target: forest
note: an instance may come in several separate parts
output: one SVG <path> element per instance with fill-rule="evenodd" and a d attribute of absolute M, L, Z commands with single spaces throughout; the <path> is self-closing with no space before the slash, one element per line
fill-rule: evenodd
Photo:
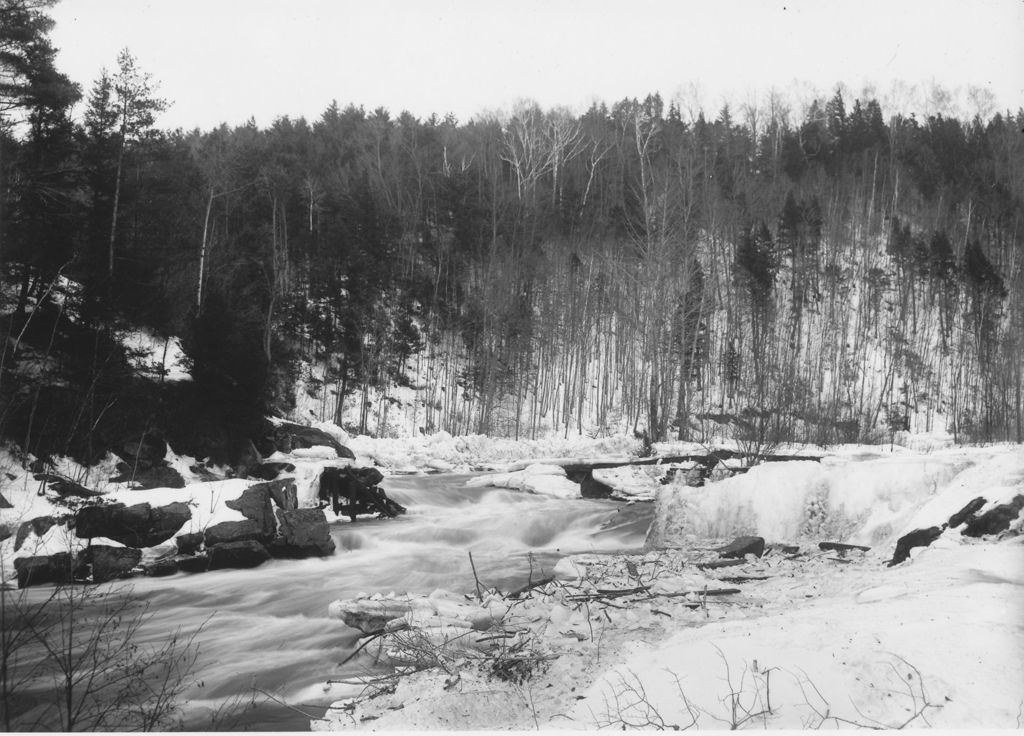
<path fill-rule="evenodd" d="M 264 416 L 306 410 L 305 420 L 331 420 L 353 432 L 388 433 L 387 414 L 414 411 L 416 431 L 532 438 L 544 433 L 635 433 L 650 440 L 701 439 L 716 425 L 749 443 L 881 441 L 900 430 L 948 430 L 961 442 L 1024 441 L 1024 111 L 980 110 L 970 119 L 940 109 L 926 116 L 885 110 L 879 101 L 835 90 L 802 106 L 773 92 L 760 101 L 703 111 L 653 93 L 575 112 L 526 102 L 465 121 L 330 102 L 319 117 L 201 130 L 160 130 L 153 121 L 168 102 L 127 49 L 83 91 L 56 68 L 45 1 L 4 0 L 0 39 L 0 330 L 0 432 L 38 456 L 61 453 L 89 461 L 123 438 L 157 427 L 185 451 L 230 454 L 238 438 L 255 434 Z M 182 342 L 192 381 L 172 382 L 134 372 L 119 334 L 142 329 Z"/>

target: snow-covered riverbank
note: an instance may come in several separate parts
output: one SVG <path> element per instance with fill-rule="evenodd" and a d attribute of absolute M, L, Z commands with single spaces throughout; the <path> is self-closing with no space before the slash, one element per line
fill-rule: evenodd
<path fill-rule="evenodd" d="M 435 640 L 432 667 L 418 673 L 373 680 L 361 697 L 337 702 L 314 728 L 427 729 L 658 727 L 733 727 L 807 728 L 829 726 L 978 728 L 1020 726 L 1024 717 L 1024 542 L 1019 514 L 1006 533 L 977 539 L 963 536 L 963 525 L 940 529 L 969 500 L 985 497 L 984 511 L 1024 495 L 1024 452 L 1016 446 L 940 450 L 926 454 L 850 447 L 821 464 L 796 463 L 762 466 L 733 479 L 698 489 L 669 485 L 659 490 L 653 550 L 641 556 L 576 556 L 559 563 L 559 579 L 514 600 L 498 599 L 509 611 L 493 630 L 472 633 L 489 647 L 449 652 Z M 731 534 L 753 531 L 775 543 L 763 557 L 716 569 L 700 567 Z M 888 568 L 896 540 L 909 530 L 936 525 L 941 533 L 931 546 L 913 548 L 910 560 Z M 821 550 L 814 541 L 864 542 L 868 552 Z"/>

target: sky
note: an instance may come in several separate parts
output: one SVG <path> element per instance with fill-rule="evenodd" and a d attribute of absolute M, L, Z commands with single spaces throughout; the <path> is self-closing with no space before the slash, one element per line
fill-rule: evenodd
<path fill-rule="evenodd" d="M 582 113 L 594 99 L 609 102 L 659 91 L 666 100 L 680 99 L 684 111 L 698 107 L 715 114 L 726 100 L 734 105 L 764 99 L 772 88 L 806 104 L 817 94 L 829 98 L 840 83 L 855 97 L 873 89 L 881 102 L 928 108 L 928 90 L 938 86 L 959 92 L 965 114 L 978 112 L 967 103 L 969 86 L 990 90 L 996 109 L 1017 109 L 1024 104 L 1024 0 L 1008 0 L 546 0 L 361 0 L 61 0 L 51 11 L 59 68 L 88 90 L 102 68 L 114 69 L 118 52 L 127 46 L 172 104 L 157 122 L 160 127 L 189 129 L 242 124 L 251 117 L 263 127 L 282 115 L 316 120 L 332 100 L 424 117 L 452 112 L 461 122 L 481 113 L 509 109 L 521 98 Z"/>

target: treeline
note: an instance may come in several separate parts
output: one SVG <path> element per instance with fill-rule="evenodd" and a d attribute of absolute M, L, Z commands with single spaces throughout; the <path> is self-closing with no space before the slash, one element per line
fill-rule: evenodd
<path fill-rule="evenodd" d="M 884 114 L 876 99 L 845 99 L 838 91 L 798 114 L 773 95 L 764 106 L 686 116 L 656 95 L 593 106 L 581 115 L 522 102 L 506 115 L 483 116 L 468 122 L 330 104 L 320 117 L 193 132 L 155 130 L 151 118 L 161 105 L 148 79 L 125 52 L 114 75 L 102 75 L 85 97 L 83 123 L 70 116 L 80 92 L 58 75 L 17 98 L 23 124 L 4 128 L 2 252 L 11 335 L 47 303 L 74 311 L 74 321 L 102 332 L 130 324 L 181 337 L 195 377 L 191 402 L 235 417 L 293 410 L 297 382 L 320 399 L 315 415 L 360 430 L 397 401 L 388 391 L 413 381 L 421 400 L 415 424 L 424 429 L 530 436 L 542 431 L 644 431 L 653 439 L 703 436 L 710 421 L 730 421 L 751 439 L 856 440 L 887 430 L 948 428 L 968 440 L 1022 439 L 1024 111 L 973 118 Z M 82 288 L 64 296 L 60 276 Z"/>

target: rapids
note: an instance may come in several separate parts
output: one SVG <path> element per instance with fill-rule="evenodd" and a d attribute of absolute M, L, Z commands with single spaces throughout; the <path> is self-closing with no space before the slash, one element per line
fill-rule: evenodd
<path fill-rule="evenodd" d="M 337 665 L 351 652 L 360 633 L 327 616 L 328 604 L 335 599 L 352 597 L 361 592 L 430 592 L 438 587 L 468 593 L 475 585 L 468 555 L 471 551 L 481 584 L 507 590 L 523 584 L 531 573 L 540 578 L 563 555 L 574 553 L 635 551 L 641 547 L 654 510 L 650 505 L 579 499 L 566 500 L 504 489 L 463 487 L 468 475 L 394 476 L 381 483 L 390 496 L 409 509 L 398 519 L 332 522 L 332 534 L 339 550 L 330 558 L 301 560 L 273 560 L 255 569 L 214 571 L 199 575 L 178 574 L 165 578 L 137 578 L 132 581 L 135 593 L 150 602 L 153 616 L 142 631 L 143 640 L 156 643 L 178 626 L 187 632 L 205 624 L 199 636 L 200 656 L 196 669 L 200 683 L 187 692 L 186 728 L 197 730 L 211 729 L 210 712 L 226 700 L 239 697 L 248 702 L 255 686 L 317 718 L 343 692 L 325 687 L 327 679 L 363 675 L 366 664 Z M 306 730 L 310 719 L 257 693 L 257 706 L 241 712 L 239 722 L 219 724 L 233 729 Z"/>

